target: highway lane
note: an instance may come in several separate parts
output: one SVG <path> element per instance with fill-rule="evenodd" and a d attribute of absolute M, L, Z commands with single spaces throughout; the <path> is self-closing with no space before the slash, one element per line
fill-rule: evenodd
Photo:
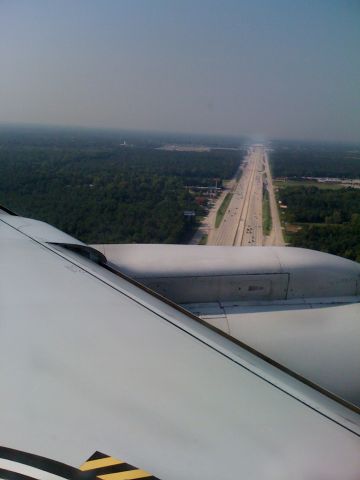
<path fill-rule="evenodd" d="M 231 180 L 224 182 L 226 186 L 225 188 L 217 199 L 213 201 L 211 201 L 212 205 L 206 217 L 203 218 L 198 229 L 195 233 L 189 244 L 196 245 L 200 243 L 201 239 L 205 236 L 208 236 L 206 244 L 214 245 L 214 239 L 217 234 L 217 230 L 215 227 L 217 212 L 221 205 L 227 193 L 234 193 L 238 184 L 237 178 L 241 175 L 242 171 L 242 165 L 240 164 L 235 176 Z"/>
<path fill-rule="evenodd" d="M 212 245 L 232 245 L 237 231 L 237 221 L 239 214 L 239 208 L 241 204 L 243 193 L 247 186 L 248 178 L 250 174 L 247 159 L 245 159 L 242 176 L 241 176 L 239 181 L 234 181 L 232 187 L 229 191 L 233 195 L 231 201 L 220 225 L 219 228 L 215 228 L 215 215 L 212 227 L 210 230 L 207 244 Z"/>
<path fill-rule="evenodd" d="M 239 182 L 235 186 L 233 190 L 233 196 L 228 208 L 219 227 L 213 230 L 211 236 L 209 235 L 208 244 L 215 245 L 262 245 L 262 190 L 263 180 L 262 178 L 264 169 L 263 164 L 263 146 L 255 146 L 250 148 L 247 156 L 245 160 L 244 170 Z"/>
<path fill-rule="evenodd" d="M 243 199 L 249 186 L 252 175 L 252 165 L 248 158 L 245 161 L 245 167 L 239 182 L 237 182 L 231 192 L 233 195 L 231 201 L 219 227 L 213 230 L 213 234 L 211 238 L 209 238 L 208 244 L 217 245 L 233 245 L 235 237 L 236 236 L 240 220 L 241 212 L 241 208 L 243 203 Z"/>
<path fill-rule="evenodd" d="M 263 186 L 263 174 L 264 170 L 263 163 L 263 147 L 259 146 L 251 147 L 250 154 L 250 160 L 252 164 L 252 174 L 246 193 L 241 211 L 241 216 L 238 229 L 237 234 L 232 245 L 245 245 L 249 246 L 256 245 L 262 245 L 263 240 L 262 221 L 262 208 Z"/>
<path fill-rule="evenodd" d="M 273 185 L 272 177 L 269 165 L 268 156 L 266 151 L 264 161 L 265 171 L 267 180 L 270 204 L 270 208 L 272 220 L 272 229 L 270 235 L 266 238 L 264 243 L 265 245 L 284 246 L 285 244 L 278 208 Z"/>

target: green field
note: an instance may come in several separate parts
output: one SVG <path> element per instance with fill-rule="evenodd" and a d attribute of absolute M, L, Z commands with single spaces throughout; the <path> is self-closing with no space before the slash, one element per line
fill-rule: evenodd
<path fill-rule="evenodd" d="M 273 183 L 275 187 L 279 188 L 294 187 L 316 187 L 320 189 L 332 190 L 336 190 L 346 188 L 343 184 L 335 183 L 325 183 L 307 180 L 291 180 L 289 179 L 284 181 L 275 179 Z"/>
<path fill-rule="evenodd" d="M 215 224 L 215 226 L 217 229 L 220 225 L 224 215 L 229 205 L 233 195 L 232 193 L 227 193 L 220 207 L 217 212 L 216 217 Z"/>

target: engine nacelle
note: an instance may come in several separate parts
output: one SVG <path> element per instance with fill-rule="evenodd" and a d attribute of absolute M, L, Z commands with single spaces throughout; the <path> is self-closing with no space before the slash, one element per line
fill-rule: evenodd
<path fill-rule="evenodd" d="M 127 245 L 99 245 L 95 246 L 116 268 L 152 289 L 177 303 L 242 302 L 286 300 L 312 298 L 353 297 L 360 295 L 360 264 L 337 256 L 306 249 L 289 247 L 244 247 L 136 244 Z"/>

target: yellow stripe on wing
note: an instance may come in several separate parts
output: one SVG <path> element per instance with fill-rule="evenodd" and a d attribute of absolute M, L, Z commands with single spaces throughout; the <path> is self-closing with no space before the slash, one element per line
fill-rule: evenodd
<path fill-rule="evenodd" d="M 97 477 L 103 480 L 129 480 L 140 479 L 153 476 L 151 474 L 143 470 L 137 469 L 133 470 L 103 475 L 99 475 L 101 476 Z"/>
<path fill-rule="evenodd" d="M 114 458 L 110 456 L 111 457 L 107 457 L 94 460 L 90 460 L 84 463 L 80 468 L 80 470 L 85 471 L 86 471 L 99 468 L 104 467 L 120 464 L 125 463 L 122 461 Z"/>

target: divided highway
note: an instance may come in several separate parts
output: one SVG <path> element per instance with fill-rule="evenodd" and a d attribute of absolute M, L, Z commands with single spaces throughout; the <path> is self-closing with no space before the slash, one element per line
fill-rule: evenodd
<path fill-rule="evenodd" d="M 219 227 L 209 226 L 207 245 L 259 246 L 264 244 L 271 245 L 284 245 L 283 237 L 272 181 L 267 154 L 265 147 L 261 145 L 255 145 L 250 148 L 245 161 L 243 173 L 239 181 L 235 183 L 232 189 L 233 196 L 226 212 Z M 265 178 L 269 192 L 270 206 L 272 219 L 273 229 L 269 237 L 264 238 L 262 226 L 262 212 L 264 180 Z"/>

